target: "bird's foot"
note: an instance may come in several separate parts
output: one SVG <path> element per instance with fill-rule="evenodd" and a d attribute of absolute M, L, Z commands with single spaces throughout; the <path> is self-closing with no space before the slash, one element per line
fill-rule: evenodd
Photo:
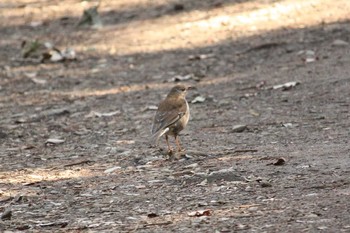
<path fill-rule="evenodd" d="M 180 147 L 180 148 L 177 149 L 177 152 L 182 153 L 180 152 L 185 152 L 186 150 Z"/>
<path fill-rule="evenodd" d="M 174 152 L 173 149 L 169 148 L 171 149 L 168 149 L 168 155 L 171 156 L 175 153 Z"/>

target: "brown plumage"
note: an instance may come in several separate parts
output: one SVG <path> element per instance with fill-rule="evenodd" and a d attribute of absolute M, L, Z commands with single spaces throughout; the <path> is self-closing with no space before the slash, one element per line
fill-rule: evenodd
<path fill-rule="evenodd" d="M 159 103 L 157 112 L 154 118 L 152 129 L 152 140 L 153 144 L 157 144 L 158 140 L 164 133 L 169 152 L 172 152 L 172 150 L 168 140 L 168 135 L 174 136 L 177 146 L 178 151 L 182 150 L 179 140 L 178 134 L 185 128 L 189 120 L 190 114 L 189 107 L 187 102 L 185 98 L 188 88 L 183 85 L 178 85 L 173 87 L 167 96 L 163 101 Z"/>

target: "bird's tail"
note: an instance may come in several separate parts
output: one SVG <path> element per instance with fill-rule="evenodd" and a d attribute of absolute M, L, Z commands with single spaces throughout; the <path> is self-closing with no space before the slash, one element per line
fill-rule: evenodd
<path fill-rule="evenodd" d="M 151 145 L 155 145 L 155 147 L 158 143 L 159 138 L 167 132 L 169 131 L 169 128 L 165 128 L 167 129 L 160 130 L 153 134 L 151 137 L 150 141 Z"/>

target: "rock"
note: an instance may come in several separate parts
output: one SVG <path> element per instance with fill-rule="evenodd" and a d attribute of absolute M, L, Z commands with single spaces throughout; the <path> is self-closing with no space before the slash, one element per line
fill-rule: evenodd
<path fill-rule="evenodd" d="M 232 168 L 217 170 L 219 171 L 214 171 L 210 173 L 207 177 L 207 181 L 210 183 L 217 181 L 223 181 L 221 180 L 228 181 L 244 181 L 244 179 L 240 176 L 236 174 L 237 172 L 231 167 Z"/>

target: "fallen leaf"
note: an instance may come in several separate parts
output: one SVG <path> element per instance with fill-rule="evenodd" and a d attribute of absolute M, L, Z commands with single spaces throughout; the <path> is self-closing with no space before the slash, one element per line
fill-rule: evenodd
<path fill-rule="evenodd" d="M 31 78 L 31 82 L 32 81 L 37 84 L 41 84 L 42 85 L 47 83 L 47 81 L 43 79 L 35 78 Z"/>
<path fill-rule="evenodd" d="M 65 140 L 63 139 L 54 138 L 50 138 L 46 140 L 45 144 L 61 144 L 65 142 Z"/>
<path fill-rule="evenodd" d="M 273 164 L 273 165 L 278 166 L 284 165 L 286 161 L 284 158 L 280 158 L 274 163 Z"/>
<path fill-rule="evenodd" d="M 315 61 L 319 58 L 316 55 L 315 51 L 311 50 L 302 50 L 298 52 L 297 55 L 302 56 L 302 60 L 306 63 L 310 63 Z"/>
<path fill-rule="evenodd" d="M 310 63 L 316 61 L 316 58 L 314 57 L 308 57 L 306 58 L 305 59 L 305 63 Z"/>
<path fill-rule="evenodd" d="M 251 115 L 256 117 L 260 116 L 260 113 L 259 113 L 253 109 L 250 109 L 249 112 Z"/>
<path fill-rule="evenodd" d="M 232 132 L 239 133 L 240 133 L 246 130 L 247 128 L 247 126 L 245 125 L 236 125 L 232 127 Z"/>
<path fill-rule="evenodd" d="M 102 113 L 94 111 L 91 111 L 88 115 L 84 116 L 87 118 L 94 117 L 108 117 L 116 115 L 121 113 L 118 109 L 117 111 Z"/>
<path fill-rule="evenodd" d="M 207 186 L 208 182 L 208 181 L 209 180 L 205 179 L 200 183 L 196 185 L 199 186 Z"/>
<path fill-rule="evenodd" d="M 197 103 L 201 103 L 205 101 L 206 99 L 206 98 L 202 96 L 198 96 L 194 98 L 194 99 L 190 102 L 194 104 Z"/>
<path fill-rule="evenodd" d="M 144 112 L 150 110 L 152 110 L 153 111 L 158 109 L 159 108 L 155 105 L 149 105 L 151 106 L 147 106 L 141 111 Z"/>
<path fill-rule="evenodd" d="M 191 79 L 193 78 L 193 74 L 187 74 L 189 75 L 182 76 L 178 75 L 172 78 L 171 81 L 174 82 L 186 81 Z"/>
<path fill-rule="evenodd" d="M 149 180 L 148 183 L 162 183 L 165 181 L 163 180 Z"/>
<path fill-rule="evenodd" d="M 36 77 L 37 75 L 37 73 L 35 72 L 25 72 L 24 75 L 29 78 L 31 79 Z"/>
<path fill-rule="evenodd" d="M 184 168 L 195 168 L 199 166 L 199 164 L 197 163 L 194 163 L 184 166 Z"/>
<path fill-rule="evenodd" d="M 126 144 L 131 145 L 129 144 L 133 144 L 136 142 L 133 140 L 119 140 L 115 142 L 118 144 Z"/>
<path fill-rule="evenodd" d="M 121 169 L 121 167 L 120 166 L 116 166 L 105 170 L 104 173 L 111 173 L 119 169 Z"/>
<path fill-rule="evenodd" d="M 202 60 L 215 57 L 215 54 L 200 54 L 198 55 L 192 55 L 188 56 L 188 60 Z"/>
<path fill-rule="evenodd" d="M 151 213 L 147 214 L 147 217 L 150 218 L 154 218 L 160 216 L 158 214 L 154 213 Z"/>
<path fill-rule="evenodd" d="M 212 210 L 206 209 L 208 210 L 201 210 L 190 212 L 189 211 L 188 216 L 193 217 L 209 216 L 213 215 L 212 214 Z"/>
<path fill-rule="evenodd" d="M 64 58 L 59 50 L 51 50 L 43 54 L 43 57 L 42 62 L 46 60 L 51 60 L 49 61 L 55 62 L 62 61 Z"/>
<path fill-rule="evenodd" d="M 70 48 L 67 48 L 63 50 L 62 51 L 54 47 L 49 49 L 42 54 L 42 57 L 41 62 L 49 61 L 54 62 L 58 62 L 71 60 L 75 60 L 76 58 L 76 54 L 74 50 Z"/>
<path fill-rule="evenodd" d="M 65 48 L 61 53 L 65 60 L 75 60 L 76 58 L 76 54 L 75 50 L 74 50 L 71 48 Z"/>
<path fill-rule="evenodd" d="M 282 84 L 278 85 L 274 85 L 272 88 L 276 90 L 277 89 L 282 89 L 284 91 L 289 90 L 294 87 L 300 84 L 300 82 L 296 81 L 291 81 L 293 82 L 289 82 Z"/>
<path fill-rule="evenodd" d="M 343 40 L 337 39 L 333 41 L 332 44 L 333 46 L 337 46 L 341 47 L 344 46 L 348 46 L 349 44 L 349 43 Z"/>
<path fill-rule="evenodd" d="M 306 50 L 308 51 L 305 51 L 305 57 L 306 55 L 305 62 L 306 63 L 310 63 L 316 61 L 317 58 L 314 51 L 310 50 Z"/>

